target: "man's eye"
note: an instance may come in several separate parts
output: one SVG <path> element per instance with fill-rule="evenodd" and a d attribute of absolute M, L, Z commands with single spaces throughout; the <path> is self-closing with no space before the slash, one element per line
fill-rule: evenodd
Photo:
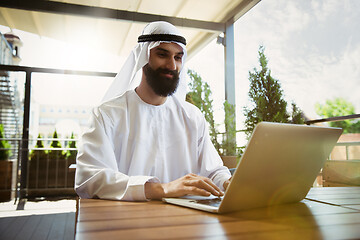
<path fill-rule="evenodd" d="M 158 56 L 161 57 L 166 57 L 166 54 L 162 53 L 158 53 Z"/>
<path fill-rule="evenodd" d="M 180 56 L 176 56 L 175 59 L 177 61 L 182 61 L 182 57 Z"/>

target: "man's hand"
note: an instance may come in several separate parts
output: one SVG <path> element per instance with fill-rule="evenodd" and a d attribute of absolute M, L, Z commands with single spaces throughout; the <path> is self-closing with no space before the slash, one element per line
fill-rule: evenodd
<path fill-rule="evenodd" d="M 164 197 L 179 197 L 191 194 L 191 195 L 210 196 L 211 194 L 217 196 L 222 196 L 223 192 L 208 178 L 196 175 L 191 173 L 186 175 L 185 176 L 171 182 L 162 184 L 158 183 L 145 183 L 145 194 L 147 199 L 161 199 Z"/>
<path fill-rule="evenodd" d="M 230 184 L 231 178 L 231 176 L 229 179 L 224 182 L 223 186 L 225 190 L 226 190 L 229 184 Z"/>

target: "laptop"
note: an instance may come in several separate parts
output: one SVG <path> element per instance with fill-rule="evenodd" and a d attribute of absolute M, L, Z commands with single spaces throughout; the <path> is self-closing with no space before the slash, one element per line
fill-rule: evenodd
<path fill-rule="evenodd" d="M 223 213 L 244 210 L 288 203 L 298 202 L 304 199 L 314 182 L 317 176 L 331 152 L 342 132 L 342 128 L 335 128 L 312 126 L 279 123 L 261 122 L 256 126 L 233 175 L 231 182 L 222 198 L 215 197 L 187 196 L 179 198 L 163 198 L 163 201 L 169 203 L 215 213 Z"/>

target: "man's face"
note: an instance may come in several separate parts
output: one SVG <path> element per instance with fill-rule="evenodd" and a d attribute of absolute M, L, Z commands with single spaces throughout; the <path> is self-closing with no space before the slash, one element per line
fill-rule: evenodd
<path fill-rule="evenodd" d="M 150 51 L 149 63 L 145 65 L 143 69 L 146 80 L 148 84 L 157 95 L 166 97 L 171 95 L 175 92 L 179 82 L 179 74 L 182 66 L 183 48 L 177 44 L 173 43 L 161 43 L 159 46 L 152 49 Z"/>

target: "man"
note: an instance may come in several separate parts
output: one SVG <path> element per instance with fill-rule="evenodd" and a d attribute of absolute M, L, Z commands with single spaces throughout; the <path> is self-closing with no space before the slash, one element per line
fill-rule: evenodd
<path fill-rule="evenodd" d="M 97 198 L 132 201 L 141 201 L 166 197 L 178 197 L 190 194 L 206 196 L 212 195 L 221 196 L 228 183 L 231 176 L 227 168 L 223 166 L 222 162 L 210 140 L 205 119 L 199 110 L 194 106 L 185 102 L 186 86 L 183 64 L 186 57 L 185 39 L 174 26 L 166 22 L 154 22 L 147 25 L 138 40 L 139 42 L 127 60 L 106 94 L 101 105 L 93 109 L 90 127 L 82 137 L 77 160 L 77 164 L 75 189 L 79 196 L 85 198 Z M 141 83 L 134 89 L 133 79 L 140 68 L 142 72 Z"/>

